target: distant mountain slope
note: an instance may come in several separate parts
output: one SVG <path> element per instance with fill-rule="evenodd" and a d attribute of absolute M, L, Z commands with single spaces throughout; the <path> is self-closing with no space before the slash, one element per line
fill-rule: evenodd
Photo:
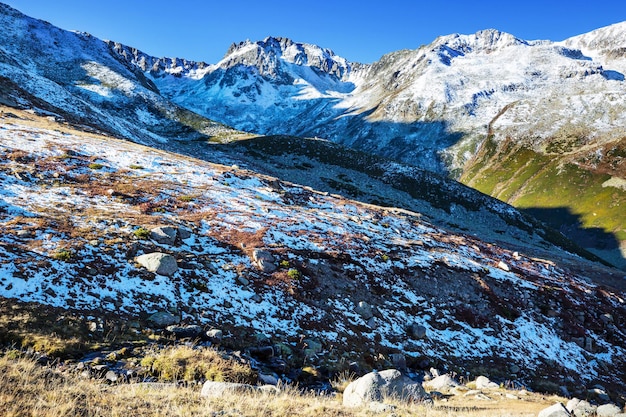
<path fill-rule="evenodd" d="M 234 44 L 221 61 L 214 65 L 177 58 L 153 58 L 134 48 L 59 29 L 23 15 L 8 6 L 0 4 L 0 22 L 4 26 L 0 47 L 0 98 L 6 104 L 37 108 L 52 116 L 146 144 L 168 146 L 169 141 L 209 140 L 217 143 L 250 136 L 242 132 L 319 137 L 447 175 L 539 216 L 591 251 L 626 269 L 626 211 L 621 210 L 626 198 L 624 164 L 626 113 L 625 49 L 626 23 L 621 23 L 560 42 L 523 40 L 493 29 L 469 35 L 447 35 L 417 49 L 390 53 L 371 65 L 351 63 L 325 48 L 280 38 Z"/>
<path fill-rule="evenodd" d="M 0 44 L 0 89 L 3 103 L 23 107 L 35 107 L 57 117 L 147 144 L 161 143 L 169 139 L 180 139 L 189 140 L 226 135 L 235 131 L 173 104 L 160 95 L 155 85 L 136 67 L 123 60 L 109 48 L 109 44 L 86 33 L 75 33 L 59 29 L 45 22 L 28 17 L 0 2 L 0 24 L 3 28 Z"/>
<path fill-rule="evenodd" d="M 464 375 L 489 372 L 491 378 L 546 390 L 547 382 L 583 393 L 596 382 L 610 387 L 615 396 L 625 390 L 624 275 L 550 247 L 554 260 L 535 257 L 524 250 L 512 251 L 473 236 L 436 227 L 416 212 L 370 205 L 309 189 L 237 167 L 227 167 L 110 138 L 81 132 L 29 112 L 2 108 L 0 135 L 0 228 L 0 296 L 69 309 L 77 321 L 104 323 L 124 316 L 137 332 L 160 328 L 152 314 L 157 312 L 174 321 L 222 329 L 234 350 L 285 346 L 273 354 L 281 367 L 269 371 L 288 382 L 293 368 L 312 366 L 325 376 L 356 365 L 359 370 L 391 366 L 392 354 L 403 354 L 411 370 L 435 365 Z M 15 330 L 3 329 L 4 340 Z"/>

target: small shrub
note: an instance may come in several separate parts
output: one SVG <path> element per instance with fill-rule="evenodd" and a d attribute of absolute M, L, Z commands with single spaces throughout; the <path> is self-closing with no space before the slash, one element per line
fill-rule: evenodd
<path fill-rule="evenodd" d="M 302 276 L 302 274 L 297 269 L 291 268 L 293 269 L 289 269 L 287 273 L 288 277 L 293 280 L 299 280 Z"/>
<path fill-rule="evenodd" d="M 52 255 L 53 259 L 66 262 L 70 260 L 72 257 L 72 252 L 69 250 L 65 249 L 61 249 Z"/>
<path fill-rule="evenodd" d="M 183 202 L 190 202 L 194 200 L 194 197 L 189 195 L 181 195 L 183 196 L 179 196 L 178 199 Z"/>
<path fill-rule="evenodd" d="M 148 239 L 150 235 L 150 231 L 142 227 L 139 227 L 139 228 L 133 231 L 134 236 L 140 239 L 145 240 L 143 239 Z"/>
<path fill-rule="evenodd" d="M 130 167 L 128 168 L 136 170 L 141 170 L 145 168 L 142 165 L 132 164 L 128 166 Z"/>
<path fill-rule="evenodd" d="M 91 163 L 87 166 L 91 169 L 94 170 L 99 170 L 103 168 L 105 166 L 99 163 Z"/>
<path fill-rule="evenodd" d="M 285 269 L 289 268 L 290 266 L 290 265 L 289 261 L 285 260 L 283 260 L 279 263 L 279 267 Z"/>

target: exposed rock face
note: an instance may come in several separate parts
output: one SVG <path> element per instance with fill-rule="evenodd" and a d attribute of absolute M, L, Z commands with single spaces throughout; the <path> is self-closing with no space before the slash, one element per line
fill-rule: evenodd
<path fill-rule="evenodd" d="M 400 371 L 393 369 L 383 371 L 369 373 L 349 384 L 343 394 L 343 405 L 350 407 L 355 407 L 375 402 L 379 403 L 389 396 L 406 401 L 432 403 L 432 399 L 425 391 L 422 385 L 405 376 Z"/>
<path fill-rule="evenodd" d="M 178 269 L 176 259 L 171 255 L 158 252 L 151 253 L 142 255 L 136 258 L 136 261 L 147 269 L 148 271 L 153 272 L 159 275 L 172 276 Z"/>

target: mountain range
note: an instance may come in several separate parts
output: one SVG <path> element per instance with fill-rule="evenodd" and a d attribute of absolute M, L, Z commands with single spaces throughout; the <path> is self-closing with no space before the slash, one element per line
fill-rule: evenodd
<path fill-rule="evenodd" d="M 473 374 L 491 364 L 490 372 L 503 380 L 510 376 L 539 387 L 545 378 L 574 391 L 600 382 L 625 392 L 624 357 L 625 283 L 623 271 L 626 235 L 625 110 L 626 24 L 618 24 L 560 42 L 526 41 L 495 30 L 441 37 L 419 49 L 394 52 L 369 65 L 350 62 L 327 49 L 282 38 L 233 44 L 218 64 L 148 56 L 135 48 L 54 27 L 0 3 L 0 99 L 2 121 L 0 293 L 4 298 L 80 312 L 85 322 L 117 316 L 155 326 L 154 313 L 168 314 L 180 322 L 220 328 L 233 336 L 233 348 L 247 348 L 260 341 L 300 346 L 303 336 L 321 348 L 304 356 L 321 368 L 337 370 L 354 358 L 362 369 L 382 364 L 393 354 L 407 354 L 413 367 L 436 365 Z M 4 337 L 10 339 L 20 332 L 6 328 Z M 157 268 L 145 259 L 158 257 Z"/>

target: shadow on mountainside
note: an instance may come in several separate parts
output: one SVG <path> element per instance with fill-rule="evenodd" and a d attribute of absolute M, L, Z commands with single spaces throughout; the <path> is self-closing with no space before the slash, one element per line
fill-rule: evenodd
<path fill-rule="evenodd" d="M 613 234 L 596 227 L 586 228 L 582 226 L 581 216 L 574 213 L 567 207 L 545 208 L 534 207 L 519 210 L 532 216 L 548 225 L 574 242 L 581 247 L 608 261 L 613 266 L 626 270 L 626 260 L 620 250 L 620 242 Z"/>

